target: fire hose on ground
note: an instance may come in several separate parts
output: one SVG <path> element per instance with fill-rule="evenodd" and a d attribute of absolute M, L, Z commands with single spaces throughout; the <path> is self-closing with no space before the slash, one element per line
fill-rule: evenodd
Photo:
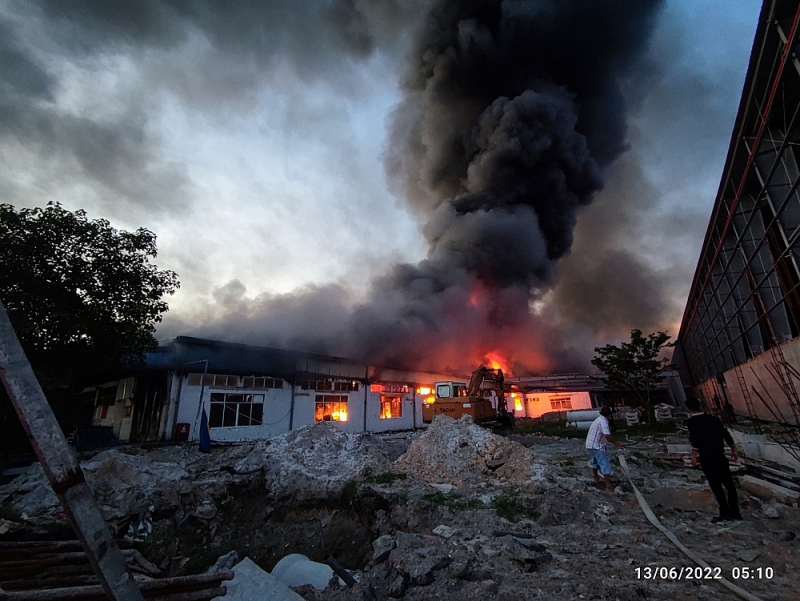
<path fill-rule="evenodd" d="M 631 486 L 641 508 L 648 520 L 659 530 L 683 553 L 698 565 L 704 568 L 710 568 L 709 564 L 698 555 L 683 545 L 673 532 L 663 526 L 653 512 L 641 493 L 632 481 L 625 456 L 624 451 L 620 451 L 617 455 L 621 468 Z M 714 579 L 741 598 L 750 601 L 762 601 L 760 598 L 748 592 L 725 578 Z"/>

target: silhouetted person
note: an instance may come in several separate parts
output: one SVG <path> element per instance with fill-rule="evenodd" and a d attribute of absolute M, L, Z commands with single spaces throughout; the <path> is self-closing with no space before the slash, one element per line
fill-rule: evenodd
<path fill-rule="evenodd" d="M 692 415 L 687 422 L 692 450 L 691 462 L 693 467 L 697 466 L 698 460 L 719 506 L 719 515 L 710 521 L 716 522 L 742 519 L 738 503 L 738 497 L 725 453 L 724 445 L 726 441 L 731 448 L 731 459 L 735 461 L 739 459 L 732 437 L 720 420 L 715 417 L 702 412 L 699 400 L 690 397 L 686 401 L 686 407 Z"/>

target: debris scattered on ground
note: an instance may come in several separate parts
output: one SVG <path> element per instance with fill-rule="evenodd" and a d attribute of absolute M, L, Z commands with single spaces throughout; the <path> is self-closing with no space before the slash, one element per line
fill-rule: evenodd
<path fill-rule="evenodd" d="M 124 447 L 99 452 L 81 464 L 111 525 L 136 548 L 131 560 L 140 574 L 156 578 L 232 568 L 236 574 L 225 599 L 276 598 L 312 601 L 465 599 L 491 597 L 507 601 L 535 599 L 617 599 L 624 601 L 712 598 L 733 599 L 731 594 L 706 580 L 644 579 L 644 568 L 690 567 L 687 559 L 646 520 L 618 469 L 613 478 L 615 494 L 593 487 L 583 440 L 533 436 L 502 438 L 468 421 L 437 418 L 428 429 L 417 433 L 386 435 L 391 444 L 374 434 L 346 434 L 330 423 L 319 423 L 268 441 L 214 448 L 207 456 L 191 445 L 148 448 Z M 730 579 L 733 567 L 772 568 L 772 577 L 738 582 L 765 600 L 788 601 L 795 598 L 796 572 L 800 566 L 799 511 L 795 504 L 749 494 L 738 477 L 744 522 L 710 523 L 717 508 L 700 471 L 684 464 L 685 434 L 630 440 L 626 454 L 632 477 L 666 527 Z M 66 520 L 37 465 L 0 489 L 2 537 L 49 531 Z M 322 579 L 288 588 L 270 574 L 293 553 L 326 570 Z M 348 588 L 323 564 L 335 557 L 354 579 Z"/>

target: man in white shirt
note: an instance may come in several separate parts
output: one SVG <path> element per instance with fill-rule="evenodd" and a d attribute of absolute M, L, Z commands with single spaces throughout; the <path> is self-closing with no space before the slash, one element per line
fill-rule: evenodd
<path fill-rule="evenodd" d="M 611 465 L 605 450 L 606 442 L 610 442 L 620 449 L 623 448 L 619 442 L 612 438 L 608 419 L 611 415 L 611 408 L 606 406 L 600 410 L 600 415 L 592 423 L 588 432 L 585 445 L 591 456 L 591 460 L 590 465 L 592 469 L 594 482 L 600 482 L 599 474 L 603 475 L 606 491 L 613 491 L 610 478 L 612 471 Z"/>

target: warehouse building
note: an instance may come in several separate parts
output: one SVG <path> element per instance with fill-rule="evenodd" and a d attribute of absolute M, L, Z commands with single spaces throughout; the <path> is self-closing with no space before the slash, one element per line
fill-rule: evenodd
<path fill-rule="evenodd" d="M 331 356 L 181 336 L 162 344 L 156 352 L 147 353 L 144 365 L 132 370 L 123 378 L 83 390 L 84 400 L 94 404 L 93 426 L 111 426 L 120 441 L 197 440 L 202 413 L 205 409 L 212 441 L 231 442 L 269 438 L 317 421 L 332 421 L 347 432 L 407 430 L 422 426 L 422 403 L 429 398 L 435 381 L 465 379 L 460 376 L 388 369 Z"/>
<path fill-rule="evenodd" d="M 766 0 L 763 4 L 743 92 L 722 177 L 680 329 L 674 360 L 679 365 L 684 384 L 705 400 L 710 407 L 726 414 L 725 409 L 766 420 L 798 425 L 800 421 L 800 289 L 800 191 L 800 169 L 800 63 L 797 58 L 800 3 L 796 0 Z"/>

